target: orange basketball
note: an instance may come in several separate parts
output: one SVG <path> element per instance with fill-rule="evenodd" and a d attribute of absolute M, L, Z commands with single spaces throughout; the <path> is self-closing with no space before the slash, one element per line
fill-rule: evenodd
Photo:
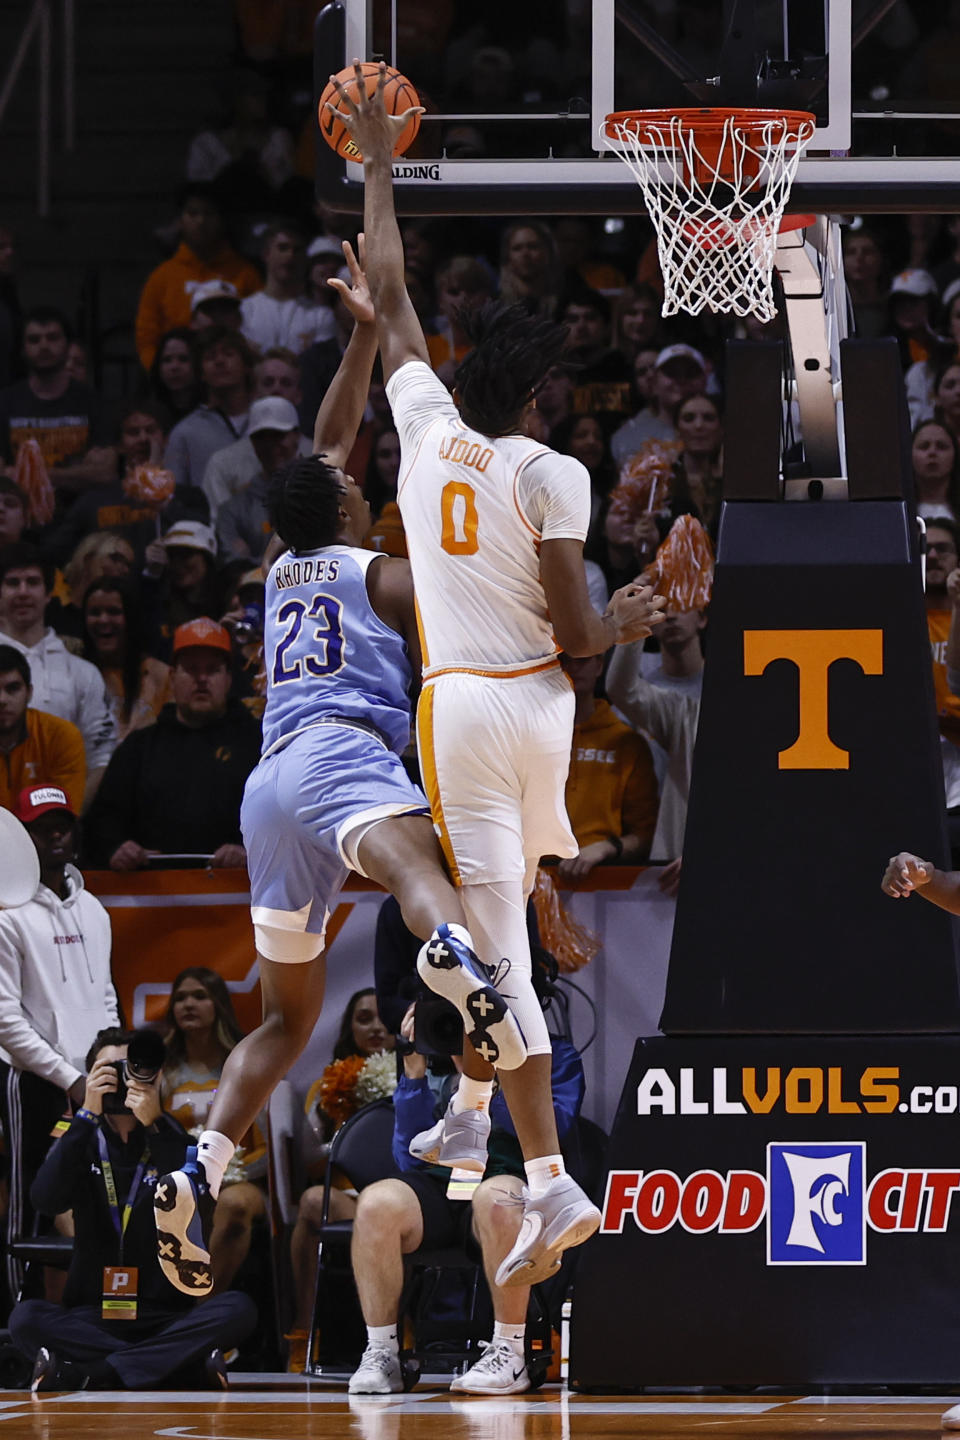
<path fill-rule="evenodd" d="M 343 158 L 359 162 L 362 157 L 343 122 L 327 108 L 327 102 L 338 104 L 338 96 L 334 83 L 330 80 L 319 99 L 319 126 L 324 139 Z M 398 115 L 420 104 L 419 96 L 409 80 L 398 71 L 388 66 L 384 92 L 384 103 L 389 114 Z M 416 113 L 401 132 L 393 151 L 394 156 L 403 155 L 414 141 L 420 127 L 420 116 Z M 365 61 L 361 66 L 368 96 L 376 91 L 379 75 L 379 64 Z M 340 71 L 336 77 L 353 99 L 357 97 L 357 84 L 353 65 Z"/>

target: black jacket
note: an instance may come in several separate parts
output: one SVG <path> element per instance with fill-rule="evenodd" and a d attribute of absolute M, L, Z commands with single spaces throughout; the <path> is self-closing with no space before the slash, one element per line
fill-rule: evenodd
<path fill-rule="evenodd" d="M 31 1187 L 30 1198 L 35 1210 L 49 1217 L 73 1209 L 76 1240 L 63 1299 L 67 1306 L 101 1304 L 103 1266 L 125 1264 L 139 1268 L 139 1298 L 171 1308 L 190 1309 L 195 1302 L 164 1280 L 157 1256 L 157 1238 L 153 1207 L 153 1191 L 158 1177 L 182 1166 L 190 1139 L 174 1118 L 163 1114 L 147 1132 L 138 1123 L 125 1145 L 105 1120 L 96 1123 L 76 1117 L 62 1137 L 53 1144 Z M 146 1142 L 149 1147 L 149 1162 L 137 1194 L 121 1247 L 110 1215 L 97 1140 L 98 1127 L 106 1137 L 121 1213 Z"/>
<path fill-rule="evenodd" d="M 94 863 L 107 864 L 118 845 L 133 839 L 146 849 L 169 853 L 213 853 L 223 844 L 241 842 L 239 814 L 245 780 L 259 759 L 261 738 L 259 722 L 238 701 L 231 701 L 223 718 L 197 730 L 179 722 L 174 704 L 164 707 L 155 725 L 131 732 L 113 754 L 86 821 L 85 832 Z"/>

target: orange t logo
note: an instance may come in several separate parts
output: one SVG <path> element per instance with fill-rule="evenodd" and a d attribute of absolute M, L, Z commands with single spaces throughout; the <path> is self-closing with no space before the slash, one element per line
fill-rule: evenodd
<path fill-rule="evenodd" d="M 761 630 L 744 632 L 744 675 L 761 675 L 774 660 L 785 659 L 794 662 L 798 671 L 799 699 L 799 734 L 794 744 L 779 752 L 778 768 L 798 770 L 849 769 L 849 752 L 835 745 L 829 735 L 828 673 L 832 662 L 841 659 L 850 659 L 859 665 L 865 675 L 883 674 L 883 631 L 877 630 Z"/>

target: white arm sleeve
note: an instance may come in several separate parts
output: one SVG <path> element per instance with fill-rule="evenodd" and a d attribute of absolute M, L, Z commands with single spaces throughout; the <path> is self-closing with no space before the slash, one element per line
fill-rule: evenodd
<path fill-rule="evenodd" d="M 448 391 L 427 363 L 411 359 L 398 368 L 387 382 L 386 391 L 400 440 L 403 455 L 410 458 L 430 424 L 440 418 L 458 420 L 459 414 Z"/>
<path fill-rule="evenodd" d="M 582 541 L 586 539 L 590 521 L 590 476 L 585 467 L 572 457 L 545 450 L 533 457 L 522 469 L 517 484 L 517 500 L 524 515 L 530 524 L 540 535 L 541 540 L 571 538 Z"/>

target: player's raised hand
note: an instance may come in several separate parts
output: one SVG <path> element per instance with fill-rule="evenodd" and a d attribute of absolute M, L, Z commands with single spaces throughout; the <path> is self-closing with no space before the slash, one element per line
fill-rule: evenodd
<path fill-rule="evenodd" d="M 357 98 L 353 97 L 335 75 L 329 77 L 337 92 L 337 105 L 329 101 L 327 107 L 341 119 L 365 161 L 391 157 L 398 140 L 414 113 L 424 114 L 423 107 L 412 107 L 397 115 L 390 115 L 385 108 L 383 93 L 387 78 L 386 62 L 380 61 L 377 87 L 370 96 L 366 92 L 366 82 L 359 59 L 353 59 Z"/>
<path fill-rule="evenodd" d="M 358 324 L 372 324 L 375 320 L 375 311 L 365 272 L 365 235 L 361 232 L 357 238 L 357 254 L 347 240 L 341 243 L 350 278 L 349 284 L 339 277 L 331 277 L 327 282 L 337 293 Z"/>
<path fill-rule="evenodd" d="M 665 598 L 654 593 L 652 587 L 640 585 L 633 582 L 614 592 L 605 613 L 615 620 L 617 628 L 615 643 L 622 644 L 645 638 L 652 633 L 653 628 L 664 619 L 663 611 L 666 604 Z"/>
<path fill-rule="evenodd" d="M 881 884 L 882 891 L 893 898 L 908 898 L 914 890 L 928 883 L 933 878 L 935 871 L 934 865 L 908 852 L 901 852 L 890 859 Z"/>

